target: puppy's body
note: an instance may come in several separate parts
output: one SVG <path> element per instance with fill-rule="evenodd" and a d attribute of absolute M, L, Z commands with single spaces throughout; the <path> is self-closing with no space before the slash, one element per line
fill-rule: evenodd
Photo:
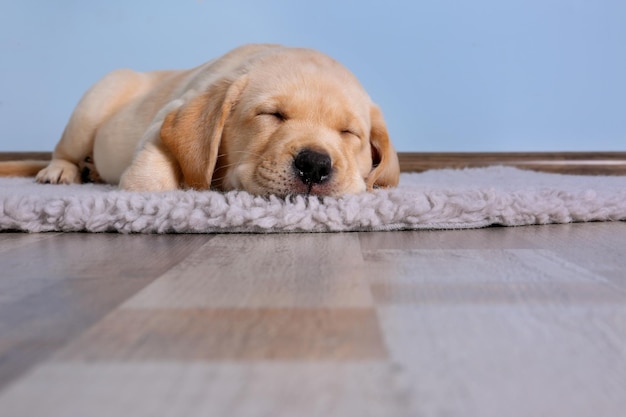
<path fill-rule="evenodd" d="M 395 186 L 399 176 L 397 156 L 389 140 L 382 116 L 353 75 L 337 62 L 316 51 L 270 45 L 246 45 L 192 70 L 139 73 L 128 70 L 114 71 L 96 84 L 84 95 L 71 117 L 49 165 L 37 174 L 37 181 L 49 183 L 81 183 L 80 165 L 91 156 L 100 179 L 128 190 L 155 191 L 183 188 L 231 190 L 242 189 L 257 194 L 286 194 L 305 193 L 332 195 L 361 192 L 374 186 Z M 0 174 L 19 174 L 16 167 L 0 166 Z"/>

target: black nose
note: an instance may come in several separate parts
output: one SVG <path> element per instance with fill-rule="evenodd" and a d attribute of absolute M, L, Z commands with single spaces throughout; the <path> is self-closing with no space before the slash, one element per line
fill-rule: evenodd
<path fill-rule="evenodd" d="M 325 182 L 330 176 L 332 169 L 332 162 L 330 156 L 324 153 L 317 152 L 309 149 L 302 149 L 294 159 L 294 167 L 296 173 L 303 183 L 308 185 L 315 184 L 319 184 Z"/>

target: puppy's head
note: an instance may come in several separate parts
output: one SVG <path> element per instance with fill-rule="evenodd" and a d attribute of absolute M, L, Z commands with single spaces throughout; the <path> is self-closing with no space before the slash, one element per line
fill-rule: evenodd
<path fill-rule="evenodd" d="M 196 98 L 184 109 L 168 115 L 161 131 L 161 138 L 179 161 L 186 185 L 195 188 L 240 189 L 262 195 L 270 194 L 283 195 L 295 194 L 338 195 L 361 192 L 371 188 L 396 186 L 399 178 L 399 167 L 396 153 L 390 141 L 382 115 L 352 74 L 334 60 L 313 51 L 301 49 L 282 49 L 261 56 L 246 66 L 243 75 L 225 78 L 211 87 L 209 93 Z"/>

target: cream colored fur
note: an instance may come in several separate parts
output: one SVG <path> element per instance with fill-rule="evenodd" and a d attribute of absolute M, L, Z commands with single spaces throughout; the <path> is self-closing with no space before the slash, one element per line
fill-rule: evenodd
<path fill-rule="evenodd" d="M 247 45 L 191 70 L 139 73 L 128 70 L 118 70 L 109 74 L 87 91 L 75 109 L 55 150 L 51 163 L 37 174 L 37 181 L 44 183 L 81 183 L 81 163 L 91 156 L 100 180 L 128 190 L 159 191 L 183 188 L 228 190 L 241 189 L 257 194 L 301 194 L 337 195 L 362 192 L 369 188 L 397 186 L 399 175 L 398 159 L 389 138 L 381 113 L 353 75 L 336 61 L 316 51 L 272 45 Z M 333 170 L 328 181 L 312 184 L 303 183 L 293 166 L 296 155 L 305 148 L 330 155 Z M 19 170 L 0 167 L 0 173 L 7 175 Z"/>

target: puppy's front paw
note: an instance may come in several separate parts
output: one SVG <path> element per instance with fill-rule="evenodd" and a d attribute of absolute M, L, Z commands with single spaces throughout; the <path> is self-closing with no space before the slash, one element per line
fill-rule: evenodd
<path fill-rule="evenodd" d="M 80 175 L 78 166 L 71 162 L 58 159 L 53 159 L 48 166 L 39 172 L 36 177 L 36 181 L 40 183 L 65 184 L 80 183 Z"/>

